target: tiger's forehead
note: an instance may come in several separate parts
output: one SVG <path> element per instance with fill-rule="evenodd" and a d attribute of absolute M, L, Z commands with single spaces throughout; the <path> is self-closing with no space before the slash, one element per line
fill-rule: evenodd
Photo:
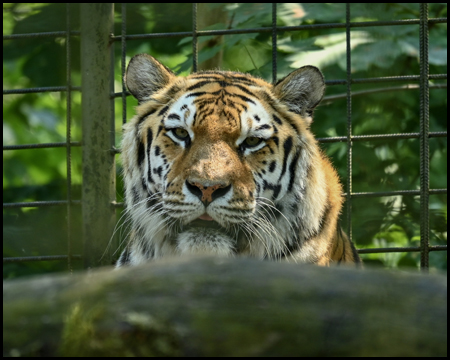
<path fill-rule="evenodd" d="M 180 96 L 171 106 L 172 110 L 189 111 L 195 110 L 198 116 L 205 113 L 208 115 L 219 114 L 224 115 L 230 122 L 232 117 L 239 118 L 240 114 L 249 112 L 257 115 L 264 116 L 269 109 L 263 105 L 270 96 L 272 86 L 262 79 L 254 78 L 247 74 L 225 71 L 209 71 L 192 74 L 185 78 L 179 92 Z"/>
<path fill-rule="evenodd" d="M 222 82 L 222 85 L 227 85 L 234 84 L 232 85 L 267 87 L 268 88 L 272 86 L 262 79 L 254 77 L 250 75 L 236 72 L 228 71 L 203 71 L 205 72 L 200 72 L 189 75 L 185 79 L 189 82 L 195 83 L 197 86 L 201 86 L 214 83 L 215 82 Z"/>

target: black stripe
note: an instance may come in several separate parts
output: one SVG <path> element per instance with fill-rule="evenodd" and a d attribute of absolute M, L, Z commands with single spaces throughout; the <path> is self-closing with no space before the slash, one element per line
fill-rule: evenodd
<path fill-rule="evenodd" d="M 180 120 L 180 116 L 178 114 L 172 113 L 173 114 L 168 115 L 167 119 L 171 119 Z"/>
<path fill-rule="evenodd" d="M 295 132 L 295 133 L 300 134 L 299 129 L 295 126 L 293 122 L 289 121 L 288 122 L 291 127 L 292 127 Z"/>
<path fill-rule="evenodd" d="M 116 264 L 120 264 L 121 266 L 125 265 L 129 265 L 130 263 L 130 253 L 127 247 L 121 254 L 119 258 L 116 263 Z"/>
<path fill-rule="evenodd" d="M 161 110 L 158 114 L 158 116 L 161 116 L 165 114 L 169 108 L 169 106 L 165 106 L 165 107 L 161 109 Z"/>
<path fill-rule="evenodd" d="M 151 128 L 148 128 L 147 131 L 147 147 L 149 156 L 150 158 L 150 148 L 153 140 L 153 136 Z"/>
<path fill-rule="evenodd" d="M 274 114 L 273 113 L 273 118 L 275 122 L 276 122 L 280 125 L 282 125 L 282 123 L 281 119 L 280 119 Z"/>
<path fill-rule="evenodd" d="M 157 204 L 158 200 L 156 197 L 152 196 L 154 194 L 148 193 L 150 194 L 149 198 L 146 203 L 146 207 L 149 209 L 153 207 Z"/>
<path fill-rule="evenodd" d="M 137 126 L 139 127 L 142 122 L 149 116 L 155 113 L 156 111 L 156 109 L 153 109 L 149 111 L 143 115 L 140 116 L 138 121 Z"/>
<path fill-rule="evenodd" d="M 254 85 L 259 86 L 256 82 L 249 78 L 238 73 L 233 73 L 233 75 L 231 76 L 226 76 L 227 79 L 231 79 L 235 85 L 237 83 L 242 83 L 246 85 Z"/>
<path fill-rule="evenodd" d="M 238 88 L 242 91 L 246 93 L 251 96 L 255 96 L 255 94 L 251 92 L 251 91 L 244 87 L 240 85 L 236 84 L 232 83 L 234 84 L 231 84 L 231 86 L 234 86 Z"/>
<path fill-rule="evenodd" d="M 189 79 L 203 79 L 216 81 L 222 78 L 224 78 L 230 81 L 230 80 L 234 83 L 242 83 L 246 85 L 254 85 L 259 86 L 255 81 L 248 77 L 243 74 L 236 72 L 231 72 L 225 73 L 223 72 L 205 71 L 200 73 L 191 75 Z"/>
<path fill-rule="evenodd" d="M 270 125 L 266 124 L 264 125 L 262 125 L 256 128 L 255 127 L 255 131 L 267 129 L 270 129 L 271 127 Z"/>
<path fill-rule="evenodd" d="M 275 105 L 276 102 L 279 102 L 270 95 L 262 88 L 260 88 L 258 92 L 258 98 L 262 98 L 262 101 L 269 105 L 272 109 L 274 112 L 278 112 L 278 110 Z"/>
<path fill-rule="evenodd" d="M 284 150 L 283 163 L 282 171 L 280 175 L 279 180 L 280 181 L 282 177 L 285 173 L 287 165 L 287 161 L 292 148 L 293 142 L 293 138 L 290 136 L 284 141 L 283 146 Z"/>
<path fill-rule="evenodd" d="M 232 97 L 237 97 L 246 102 L 252 103 L 252 104 L 256 105 L 256 103 L 251 99 L 245 96 L 243 96 L 241 95 L 228 93 L 226 94 Z"/>
<path fill-rule="evenodd" d="M 187 97 L 187 98 L 191 97 L 202 96 L 200 95 L 210 94 L 207 92 L 193 92 L 195 93 L 190 93 Z"/>
<path fill-rule="evenodd" d="M 133 204 L 135 204 L 139 203 L 140 199 L 139 192 L 134 185 L 132 188 L 133 200 Z"/>
<path fill-rule="evenodd" d="M 272 139 L 274 142 L 277 148 L 279 145 L 279 138 L 277 137 L 272 137 Z"/>
<path fill-rule="evenodd" d="M 269 166 L 269 172 L 270 172 L 272 173 L 275 169 L 276 165 L 276 161 L 272 161 L 270 165 Z"/>
<path fill-rule="evenodd" d="M 298 159 L 300 155 L 300 151 L 297 151 L 292 160 L 289 166 L 290 178 L 288 188 L 288 192 L 291 192 L 292 190 L 296 175 L 296 174 Z"/>
<path fill-rule="evenodd" d="M 154 183 L 151 173 L 151 167 L 150 156 L 151 146 L 153 138 L 153 136 L 151 128 L 148 128 L 147 131 L 147 156 L 149 164 L 148 176 L 148 180 L 150 183 Z"/>
<path fill-rule="evenodd" d="M 211 84 L 214 83 L 218 83 L 217 79 L 213 79 L 215 80 L 208 80 L 199 82 L 187 88 L 186 91 L 189 91 L 197 89 L 205 85 Z"/>
<path fill-rule="evenodd" d="M 257 179 L 254 179 L 256 192 L 257 195 L 260 195 L 261 191 L 261 187 L 259 183 L 255 180 Z"/>
<path fill-rule="evenodd" d="M 154 258 L 155 250 L 153 245 L 147 241 L 145 241 L 144 244 L 143 249 L 143 253 L 144 253 L 146 258 L 148 259 L 152 259 Z"/>
<path fill-rule="evenodd" d="M 345 239 L 339 231 L 339 229 L 338 228 L 338 233 L 336 237 L 336 241 L 338 242 L 342 242 L 342 253 L 337 263 L 339 265 L 343 260 L 345 263 L 346 257 L 345 258 L 346 251 L 346 243 Z M 339 245 L 340 244 L 337 244 L 337 248 Z M 335 253 L 334 251 L 333 256 Z M 331 246 L 333 245 L 332 243 Z"/>
<path fill-rule="evenodd" d="M 342 229 L 341 226 L 338 226 L 338 231 L 343 235 L 344 239 L 347 239 L 347 240 L 350 244 L 353 257 L 353 259 L 358 267 L 360 266 L 362 262 L 360 257 L 355 247 L 353 242 L 349 240 Z"/>
<path fill-rule="evenodd" d="M 266 180 L 263 180 L 263 189 L 266 190 L 268 189 L 273 191 L 273 199 L 275 200 L 278 196 L 281 189 L 281 185 L 277 185 L 268 183 Z"/>
<path fill-rule="evenodd" d="M 149 193 L 150 193 L 149 188 L 148 190 L 147 185 L 144 178 L 141 179 L 141 184 L 144 190 L 148 192 Z"/>
<path fill-rule="evenodd" d="M 218 79 L 223 77 L 223 75 L 218 73 L 208 72 L 203 72 L 199 74 L 194 74 L 190 76 L 190 79 L 197 80 L 204 79 L 213 81 L 217 81 Z M 212 75 L 218 75 L 216 76 L 210 76 Z"/>
<path fill-rule="evenodd" d="M 157 167 L 159 168 L 154 168 L 153 171 L 153 173 L 158 175 L 161 179 L 163 168 L 162 166 Z"/>
<path fill-rule="evenodd" d="M 139 169 L 145 158 L 145 147 L 141 140 L 137 140 L 139 141 L 138 145 L 137 160 L 137 165 Z"/>
<path fill-rule="evenodd" d="M 166 91 L 165 96 L 170 99 L 173 99 L 176 93 L 178 93 L 181 89 L 178 84 L 173 84 L 172 87 L 167 90 Z"/>

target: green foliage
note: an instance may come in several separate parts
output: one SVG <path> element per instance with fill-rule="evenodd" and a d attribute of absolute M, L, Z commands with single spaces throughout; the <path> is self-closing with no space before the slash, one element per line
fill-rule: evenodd
<path fill-rule="evenodd" d="M 352 170 L 352 192 L 369 192 L 420 189 L 419 139 L 375 140 L 353 143 Z M 351 28 L 351 69 L 353 79 L 419 74 L 419 25 Z M 352 221 L 353 237 L 358 248 L 418 246 L 420 235 L 419 198 L 405 195 L 380 198 L 355 198 L 352 203 Z M 419 132 L 419 89 L 401 89 L 405 82 L 354 84 L 352 88 L 352 134 L 359 135 Z M 65 148 L 6 151 L 3 155 L 4 202 L 15 202 L 66 199 L 67 169 Z M 57 142 L 65 142 L 66 136 L 67 92 L 5 95 L 3 105 L 3 145 Z M 3 88 L 10 89 L 66 85 L 66 38 L 62 36 L 3 41 Z M 346 78 L 346 45 L 345 28 L 323 29 L 307 29 L 299 31 L 277 31 L 277 74 L 278 80 L 298 67 L 310 64 L 320 67 L 327 80 L 341 80 Z M 4 256 L 59 255 L 64 253 L 67 235 L 65 210 L 23 209 L 4 209 Z M 197 39 L 206 46 L 198 53 L 200 63 L 223 51 L 223 69 L 249 72 L 271 82 L 272 76 L 272 30 L 245 34 L 225 35 L 223 41 L 214 41 L 215 36 L 202 36 Z M 126 4 L 127 34 L 192 31 L 192 4 Z M 3 4 L 3 35 L 67 30 L 66 4 L 10 4 Z M 127 41 L 127 62 L 133 55 L 143 52 L 150 53 L 182 76 L 190 72 L 192 64 L 192 38 L 170 37 Z M 317 137 L 346 136 L 347 130 L 346 85 L 329 85 L 324 100 L 316 111 L 312 128 Z M 277 26 L 345 23 L 345 4 L 279 4 L 277 8 Z M 239 29 L 271 27 L 272 5 L 263 3 L 211 4 L 211 11 L 220 7 L 228 13 L 228 23 L 211 25 L 208 29 Z M 419 18 L 419 5 L 398 3 L 351 4 L 351 22 L 415 19 Z M 447 24 L 429 24 L 429 74 L 442 74 L 447 72 Z M 447 188 L 447 138 L 430 138 L 430 188 Z M 430 202 L 431 244 L 436 245 L 447 244 L 447 195 L 431 195 Z M 432 87 L 443 83 L 433 79 L 430 92 L 430 131 L 447 131 L 447 97 L 446 90 Z M 387 267 L 418 266 L 419 253 L 365 255 L 365 262 L 380 263 Z M 325 143 L 321 146 L 331 158 L 343 181 L 347 185 L 347 145 L 343 143 Z M 37 271 L 59 270 L 62 264 L 30 263 L 4 267 L 4 277 Z M 71 95 L 72 120 L 71 133 L 72 141 L 81 141 L 81 95 L 74 90 Z M 72 190 L 74 199 L 79 199 L 81 180 L 81 148 L 72 148 Z M 72 86 L 80 86 L 79 36 L 71 36 L 71 65 Z M 120 42 L 115 42 L 115 71 L 116 91 L 121 92 Z M 447 17 L 447 3 L 429 4 L 429 18 Z M 446 269 L 446 253 L 437 251 L 430 256 L 431 266 L 438 269 Z M 70 30 L 79 30 L 79 4 L 70 4 Z M 122 116 L 120 97 L 116 103 L 116 147 L 120 143 Z M 115 34 L 121 34 L 121 6 L 115 5 Z M 72 230 L 81 228 L 78 210 L 72 212 Z M 128 118 L 132 117 L 136 101 L 128 97 L 126 113 Z M 81 253 L 81 235 L 75 231 L 73 247 Z M 118 201 L 122 201 L 122 185 L 118 189 Z M 344 210 L 342 221 L 345 229 L 347 218 Z M 344 95 L 333 100 L 333 95 Z M 37 226 L 50 223 L 55 226 Z"/>

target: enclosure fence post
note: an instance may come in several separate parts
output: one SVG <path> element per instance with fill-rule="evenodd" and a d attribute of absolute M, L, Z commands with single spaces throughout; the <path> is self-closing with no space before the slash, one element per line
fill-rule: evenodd
<path fill-rule="evenodd" d="M 429 239 L 430 241 L 429 206 L 430 161 L 429 144 L 429 74 L 428 51 L 428 3 L 420 3 L 420 29 L 419 33 L 420 41 L 420 190 L 421 194 L 420 199 L 420 240 L 421 254 L 420 267 L 422 271 L 427 272 L 429 267 Z"/>
<path fill-rule="evenodd" d="M 113 30 L 114 10 L 112 3 L 82 3 L 80 12 L 81 26 L 82 116 L 82 174 L 83 178 L 82 197 L 84 260 L 84 266 L 88 268 L 111 264 L 111 255 L 107 250 L 113 231 L 115 223 L 115 208 L 111 205 L 115 198 L 115 158 L 112 150 L 114 143 L 114 100 L 112 96 L 114 79 L 111 75 L 113 68 L 113 42 L 110 41 Z"/>

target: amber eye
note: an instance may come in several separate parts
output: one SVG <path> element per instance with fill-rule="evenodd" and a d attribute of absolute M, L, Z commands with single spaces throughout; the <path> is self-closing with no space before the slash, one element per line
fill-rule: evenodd
<path fill-rule="evenodd" d="M 262 139 L 255 137 L 247 137 L 244 142 L 246 147 L 254 147 L 260 144 L 262 140 Z"/>
<path fill-rule="evenodd" d="M 189 138 L 189 134 L 188 134 L 187 130 L 186 130 L 182 128 L 174 128 L 176 129 L 172 129 L 173 134 L 178 138 L 181 140 L 185 140 Z"/>

